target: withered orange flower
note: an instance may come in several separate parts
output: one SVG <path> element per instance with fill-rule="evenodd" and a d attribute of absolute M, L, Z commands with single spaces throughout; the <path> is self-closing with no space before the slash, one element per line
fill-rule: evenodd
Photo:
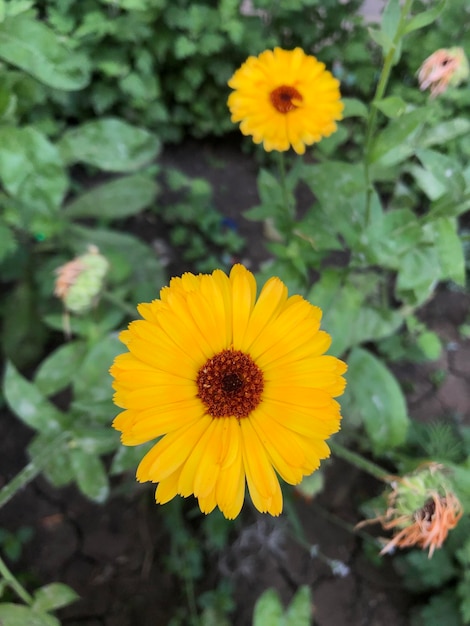
<path fill-rule="evenodd" d="M 395 510 L 392 503 L 386 514 L 380 521 L 384 529 L 400 529 L 386 545 L 385 545 L 380 554 L 390 553 L 395 547 L 404 548 L 416 546 L 425 550 L 429 548 L 429 558 L 431 558 L 436 548 L 441 548 L 451 529 L 455 528 L 463 513 L 461 504 L 457 497 L 451 492 L 442 497 L 436 491 L 427 502 L 410 516 L 405 514 L 395 518 Z M 392 496 L 396 497 L 396 492 L 392 492 Z"/>

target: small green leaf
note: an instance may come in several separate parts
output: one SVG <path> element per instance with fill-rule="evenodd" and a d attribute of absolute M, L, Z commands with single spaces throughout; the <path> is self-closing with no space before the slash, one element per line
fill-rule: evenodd
<path fill-rule="evenodd" d="M 430 360 L 437 360 L 442 352 L 442 345 L 438 335 L 434 332 L 430 331 L 424 331 L 418 335 L 416 342 L 418 346 L 421 350 L 426 358 Z"/>
<path fill-rule="evenodd" d="M 62 413 L 44 397 L 36 386 L 22 377 L 11 363 L 7 363 L 4 382 L 4 390 L 5 398 L 12 411 L 27 425 L 41 432 L 50 434 L 58 432 L 64 428 L 66 424 L 66 416 Z"/>
<path fill-rule="evenodd" d="M 60 626 L 59 620 L 53 616 L 43 613 L 39 613 L 28 607 L 10 603 L 0 603 L 0 622 L 1 626 Z"/>
<path fill-rule="evenodd" d="M 59 145 L 62 156 L 69 165 L 79 162 L 87 163 L 105 171 L 116 172 L 123 172 L 136 170 L 147 164 L 155 158 L 160 150 L 160 143 L 156 136 L 145 129 L 133 126 L 119 119 L 113 118 L 104 118 L 97 121 L 90 121 L 66 132 L 63 136 Z"/>
<path fill-rule="evenodd" d="M 381 25 L 381 30 L 384 40 L 392 42 L 396 37 L 400 21 L 401 12 L 399 0 L 389 0 L 382 14 Z M 390 51 L 392 43 L 383 47 L 384 55 L 385 55 Z"/>
<path fill-rule="evenodd" d="M 342 401 L 344 406 L 347 406 L 350 413 L 359 417 L 363 421 L 365 429 L 370 438 L 373 451 L 377 454 L 381 454 L 403 443 L 406 437 L 409 422 L 404 395 L 396 379 L 381 361 L 366 350 L 355 347 L 351 352 L 348 359 L 348 371 L 347 375 L 348 385 Z"/>
<path fill-rule="evenodd" d="M 448 0 L 442 0 L 433 7 L 414 16 L 409 20 L 405 26 L 404 30 L 404 34 L 420 29 L 432 23 L 437 19 L 444 9 Z"/>
<path fill-rule="evenodd" d="M 341 98 L 344 105 L 343 118 L 352 117 L 360 117 L 367 118 L 368 114 L 368 108 L 361 100 L 353 98 Z"/>
<path fill-rule="evenodd" d="M 443 146 L 454 139 L 464 136 L 470 132 L 470 120 L 460 117 L 445 121 L 432 126 L 424 131 L 420 140 L 420 144 L 424 149 L 435 145 L 439 146 Z"/>
<path fill-rule="evenodd" d="M 388 117 L 391 118 L 396 118 L 401 116 L 406 112 L 407 104 L 401 97 L 397 96 L 389 96 L 389 97 L 373 102 L 373 105 Z"/>
<path fill-rule="evenodd" d="M 56 487 L 61 487 L 68 484 L 73 481 L 74 475 L 71 467 L 70 454 L 70 449 L 65 445 L 54 454 L 50 456 L 47 463 L 43 468 L 43 473 L 49 482 Z M 38 434 L 28 446 L 28 451 L 29 455 L 34 462 L 36 455 L 40 455 L 44 448 L 51 445 L 51 437 L 43 434 Z"/>
<path fill-rule="evenodd" d="M 259 597 L 254 607 L 253 622 L 253 626 L 282 626 L 283 614 L 284 613 L 282 605 L 277 592 L 273 589 L 268 589 Z"/>
<path fill-rule="evenodd" d="M 310 626 L 312 622 L 312 602 L 310 588 L 306 585 L 304 585 L 298 589 L 287 610 L 285 618 L 285 626 Z"/>
<path fill-rule="evenodd" d="M 29 14 L 20 14 L 7 17 L 0 25 L 0 58 L 12 64 L 30 74 L 35 78 L 45 84 L 56 89 L 69 90 L 79 90 L 86 86 L 89 80 L 89 71 L 86 57 L 69 50 L 64 46 L 52 30 L 47 27 L 45 23 Z"/>
<path fill-rule="evenodd" d="M 49 612 L 61 608 L 70 604 L 80 598 L 77 593 L 67 585 L 60 583 L 51 583 L 37 590 L 34 595 L 34 602 L 32 606 L 33 609 L 40 612 Z"/>
<path fill-rule="evenodd" d="M 124 177 L 95 187 L 76 198 L 65 207 L 64 212 L 68 218 L 77 218 L 90 217 L 109 220 L 118 219 L 134 215 L 151 205 L 158 191 L 158 184 L 149 177 L 138 174 Z"/>
<path fill-rule="evenodd" d="M 112 394 L 111 385 L 111 378 L 108 371 L 115 357 L 125 350 L 117 336 L 111 335 L 103 338 L 95 344 L 87 354 L 80 367 L 76 371 L 73 383 L 74 391 L 77 397 L 83 396 L 86 399 L 92 401 L 101 401 L 105 399 L 111 399 Z"/>
<path fill-rule="evenodd" d="M 102 462 L 97 456 L 90 454 L 79 448 L 70 449 L 70 459 L 75 479 L 79 488 L 83 494 L 92 500 L 99 503 L 105 502 L 109 494 L 109 483 L 106 471 Z"/>
<path fill-rule="evenodd" d="M 86 347 L 85 343 L 79 341 L 75 341 L 59 347 L 46 358 L 40 365 L 35 374 L 34 384 L 44 396 L 50 396 L 56 393 L 70 384 L 85 354 Z"/>

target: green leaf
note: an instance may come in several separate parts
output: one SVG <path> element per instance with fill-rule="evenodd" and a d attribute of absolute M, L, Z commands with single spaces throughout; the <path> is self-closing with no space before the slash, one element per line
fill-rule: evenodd
<path fill-rule="evenodd" d="M 34 384 L 44 396 L 50 396 L 56 393 L 71 383 L 78 368 L 85 355 L 86 347 L 85 343 L 79 341 L 75 341 L 59 347 L 46 358 L 40 365 L 35 374 Z"/>
<path fill-rule="evenodd" d="M 466 184 L 460 164 L 457 160 L 435 151 L 428 149 L 417 149 L 416 154 L 422 164 L 440 185 L 444 192 L 448 192 L 455 201 L 460 200 L 465 189 Z M 433 200 L 439 199 L 434 189 L 432 196 L 427 192 L 429 197 Z M 422 189 L 426 194 L 426 187 Z M 426 183 L 430 184 L 427 179 Z"/>
<path fill-rule="evenodd" d="M 5 258 L 15 251 L 17 247 L 17 242 L 12 230 L 5 225 L 0 223 L 0 240 L 2 243 L 0 247 L 0 262 Z"/>
<path fill-rule="evenodd" d="M 428 129 L 424 131 L 420 139 L 420 144 L 424 149 L 435 145 L 443 146 L 454 139 L 461 137 L 470 132 L 470 120 L 463 118 L 454 118 L 454 119 L 442 122 L 432 126 Z"/>
<path fill-rule="evenodd" d="M 367 118 L 368 114 L 368 108 L 361 100 L 353 98 L 341 98 L 344 105 L 343 118 L 352 117 L 360 117 Z"/>
<path fill-rule="evenodd" d="M 147 176 L 138 174 L 124 177 L 98 186 L 84 193 L 67 205 L 63 211 L 68 218 L 78 218 L 89 217 L 111 219 L 121 219 L 138 213 L 147 207 L 153 202 L 158 190 L 158 186 L 156 182 Z"/>
<path fill-rule="evenodd" d="M 323 310 L 323 315 L 322 325 L 332 337 L 331 353 L 340 356 L 350 347 L 366 341 L 375 341 L 391 334 L 399 327 L 403 320 L 399 313 L 386 309 L 382 309 L 366 303 L 366 298 L 373 295 L 378 286 L 377 277 L 372 274 L 364 275 L 356 275 L 331 269 L 323 272 L 321 278 L 312 288 L 308 295 L 308 299 Z"/>
<path fill-rule="evenodd" d="M 11 363 L 7 363 L 4 381 L 4 392 L 6 401 L 11 409 L 25 424 L 41 432 L 50 434 L 60 432 L 66 425 L 66 416 L 62 413 L 44 397 L 36 386 L 22 377 Z"/>
<path fill-rule="evenodd" d="M 43 474 L 52 485 L 56 487 L 61 487 L 66 485 L 73 481 L 74 475 L 71 465 L 70 454 L 70 448 L 64 447 L 55 454 L 50 456 L 47 463 L 43 468 Z M 41 453 L 45 446 L 51 446 L 51 440 L 50 436 L 40 434 L 34 438 L 32 442 L 28 445 L 28 452 L 30 457 L 34 461 L 35 456 Z"/>
<path fill-rule="evenodd" d="M 83 397 L 88 402 L 93 403 L 111 399 L 112 395 L 111 382 L 111 377 L 108 371 L 115 357 L 124 351 L 124 347 L 115 335 L 110 335 L 102 339 L 95 344 L 87 354 L 80 367 L 76 371 L 73 383 L 74 392 L 77 397 Z"/>
<path fill-rule="evenodd" d="M 391 96 L 381 100 L 375 101 L 374 100 L 372 104 L 389 118 L 396 118 L 401 116 L 406 112 L 407 104 L 401 97 L 397 96 Z"/>
<path fill-rule="evenodd" d="M 388 53 L 391 48 L 393 40 L 394 40 L 398 32 L 398 28 L 400 21 L 401 10 L 399 0 L 389 0 L 382 14 L 381 25 L 381 31 L 384 41 L 389 41 L 390 44 L 381 46 L 383 47 L 384 56 Z"/>
<path fill-rule="evenodd" d="M 451 588 L 441 593 L 434 595 L 431 599 L 420 611 L 419 621 L 413 621 L 412 626 L 463 626 L 462 618 L 458 609 L 458 599 L 455 592 L 455 589 Z"/>
<path fill-rule="evenodd" d="M 407 302 L 411 298 L 413 304 L 417 304 L 423 301 L 430 296 L 435 285 L 442 275 L 441 265 L 440 264 L 436 247 L 432 245 L 422 245 L 409 251 L 401 257 L 400 266 L 395 288 L 398 298 L 407 298 Z"/>
<path fill-rule="evenodd" d="M 283 608 L 277 592 L 273 589 L 268 589 L 259 597 L 254 607 L 253 622 L 253 626 L 282 626 L 283 614 Z"/>
<path fill-rule="evenodd" d="M 0 622 L 1 626 L 60 626 L 59 620 L 53 616 L 43 613 L 39 613 L 27 607 L 11 603 L 0 603 Z"/>
<path fill-rule="evenodd" d="M 87 454 L 96 455 L 106 454 L 114 451 L 120 447 L 119 442 L 119 434 L 108 426 L 106 428 L 96 427 L 76 426 L 70 430 L 74 438 L 74 445 L 82 450 Z"/>
<path fill-rule="evenodd" d="M 90 454 L 79 448 L 75 448 L 70 451 L 70 456 L 71 464 L 77 484 L 82 493 L 93 501 L 100 503 L 105 502 L 109 494 L 109 483 L 106 471 L 102 462 L 97 456 Z"/>
<path fill-rule="evenodd" d="M 352 349 L 348 359 L 348 371 L 347 375 L 348 385 L 342 401 L 352 415 L 362 419 L 366 431 L 371 441 L 372 450 L 379 455 L 401 444 L 405 441 L 409 422 L 404 395 L 396 379 L 382 362 L 368 351 L 357 347 Z"/>
<path fill-rule="evenodd" d="M 405 587 L 416 592 L 421 592 L 440 588 L 455 576 L 456 569 L 452 559 L 444 548 L 434 552 L 432 559 L 429 559 L 427 551 L 414 550 L 405 555 L 399 557 L 397 560 L 399 570 L 404 573 L 404 579 Z"/>
<path fill-rule="evenodd" d="M 383 167 L 389 167 L 400 163 L 413 154 L 418 145 L 418 139 L 423 128 L 426 118 L 426 114 L 425 109 L 421 108 L 409 112 L 402 115 L 398 118 L 391 121 L 377 136 L 372 149 L 370 159 L 372 165 Z"/>
<path fill-rule="evenodd" d="M 85 56 L 68 50 L 54 33 L 45 23 L 28 13 L 7 17 L 0 25 L 0 58 L 25 71 L 41 82 L 56 89 L 69 90 L 79 90 L 86 86 L 89 80 L 89 73 L 87 60 Z"/>
<path fill-rule="evenodd" d="M 437 253 L 442 270 L 442 276 L 452 280 L 457 284 L 461 286 L 465 286 L 466 271 L 465 266 L 465 257 L 462 242 L 458 234 L 456 218 L 449 217 L 447 218 L 440 218 L 433 223 L 437 236 L 436 245 L 437 249 Z"/>
<path fill-rule="evenodd" d="M 9 194 L 20 201 L 24 206 L 23 227 L 33 233 L 43 231 L 46 236 L 57 231 L 57 222 L 59 218 L 59 209 L 67 189 L 68 183 L 63 163 L 56 147 L 43 135 L 32 127 L 18 128 L 6 126 L 0 126 L 0 178 L 5 188 Z"/>
<path fill-rule="evenodd" d="M 34 601 L 32 607 L 35 611 L 46 612 L 53 611 L 68 605 L 79 599 L 78 595 L 73 589 L 66 585 L 61 583 L 51 583 L 37 590 L 34 594 Z"/>
<path fill-rule="evenodd" d="M 106 118 L 96 121 L 90 121 L 64 133 L 59 146 L 63 158 L 69 165 L 79 162 L 87 163 L 106 171 L 117 172 L 133 171 L 142 167 L 154 159 L 160 151 L 160 143 L 156 136 L 142 128 L 136 127 L 116 118 Z"/>
<path fill-rule="evenodd" d="M 312 602 L 310 589 L 307 585 L 303 585 L 298 589 L 287 610 L 285 618 L 285 626 L 309 626 L 312 622 Z"/>
<path fill-rule="evenodd" d="M 426 359 L 433 360 L 437 360 L 442 352 L 442 345 L 439 336 L 435 332 L 431 331 L 425 331 L 420 333 L 416 340 L 417 345 L 423 353 Z"/>
<path fill-rule="evenodd" d="M 110 471 L 110 475 L 115 475 L 130 471 L 134 471 L 144 456 L 156 442 L 151 442 L 153 443 L 144 444 L 137 446 L 120 446 L 117 451 L 113 459 Z"/>
<path fill-rule="evenodd" d="M 447 0 L 442 0 L 436 4 L 436 5 L 429 9 L 412 17 L 406 24 L 404 30 L 404 34 L 420 29 L 434 22 L 437 18 L 442 12 L 446 6 Z"/>

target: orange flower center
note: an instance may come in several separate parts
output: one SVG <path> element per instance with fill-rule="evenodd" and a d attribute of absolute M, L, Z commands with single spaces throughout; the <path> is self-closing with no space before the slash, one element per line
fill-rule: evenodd
<path fill-rule="evenodd" d="M 302 95 L 292 86 L 283 85 L 273 90 L 270 94 L 270 99 L 272 104 L 277 111 L 283 114 L 286 114 L 299 107 L 291 101 L 294 99 L 298 101 L 302 101 Z"/>
<path fill-rule="evenodd" d="M 249 355 L 240 351 L 224 350 L 207 361 L 199 371 L 197 377 L 198 396 L 206 406 L 208 414 L 214 417 L 229 417 L 233 416 L 238 419 L 247 417 L 259 405 L 264 387 L 264 381 L 262 372 Z"/>

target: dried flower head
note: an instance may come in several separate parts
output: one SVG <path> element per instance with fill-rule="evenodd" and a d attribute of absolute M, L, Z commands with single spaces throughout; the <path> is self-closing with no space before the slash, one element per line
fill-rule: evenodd
<path fill-rule="evenodd" d="M 54 294 L 62 300 L 67 311 L 74 313 L 83 313 L 94 305 L 103 285 L 106 274 L 109 268 L 109 264 L 106 258 L 100 254 L 97 247 L 90 245 L 86 253 L 61 266 L 55 270 L 56 276 Z"/>
<path fill-rule="evenodd" d="M 464 50 L 459 47 L 454 47 L 447 49 L 440 49 L 435 52 L 426 59 L 418 70 L 418 79 L 421 91 L 430 88 L 431 97 L 435 97 L 444 92 L 450 86 L 456 86 L 468 78 L 469 74 L 469 65 Z"/>
<path fill-rule="evenodd" d="M 385 513 L 374 519 L 362 522 L 357 526 L 362 526 L 369 523 L 380 522 L 385 530 L 393 530 L 394 534 L 381 551 L 381 554 L 390 553 L 396 548 L 418 547 L 424 549 L 429 549 L 429 559 L 433 554 L 436 548 L 441 548 L 450 530 L 455 527 L 463 514 L 462 504 L 452 490 L 444 471 L 443 466 L 436 463 L 429 463 L 419 468 L 414 472 L 401 478 L 396 476 L 390 483 L 391 490 L 387 498 L 387 509 Z"/>

